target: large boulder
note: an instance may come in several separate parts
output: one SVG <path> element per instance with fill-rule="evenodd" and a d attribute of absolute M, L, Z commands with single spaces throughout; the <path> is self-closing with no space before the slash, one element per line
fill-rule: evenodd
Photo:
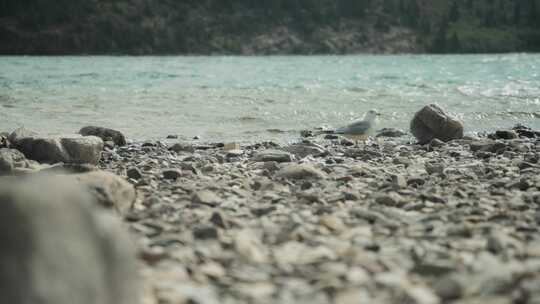
<path fill-rule="evenodd" d="M 419 143 L 424 144 L 429 142 L 433 139 L 439 139 L 443 141 L 448 141 L 454 139 L 459 139 L 463 137 L 463 125 L 461 122 L 445 113 L 445 111 L 435 104 L 431 104 L 426 106 L 416 113 L 410 124 L 411 133 L 415 136 Z"/>
<path fill-rule="evenodd" d="M 122 146 L 127 144 L 126 140 L 124 135 L 119 131 L 107 128 L 95 126 L 87 126 L 80 129 L 79 133 L 84 136 L 95 136 L 99 137 L 104 141 L 112 141 L 115 145 Z"/>
<path fill-rule="evenodd" d="M 91 197 L 67 177 L 47 177 L 24 179 L 17 178 L 5 179 L 0 183 L 0 292 L 3 303 L 78 304 L 125 304 L 138 303 L 138 294 L 137 277 L 134 251 L 131 244 L 117 219 L 93 206 Z"/>
<path fill-rule="evenodd" d="M 103 142 L 100 138 L 93 136 L 70 135 L 66 136 L 46 136 L 34 135 L 18 138 L 12 142 L 15 148 L 19 150 L 29 159 L 35 160 L 42 163 L 83 163 L 96 164 L 99 162 L 103 148 Z"/>

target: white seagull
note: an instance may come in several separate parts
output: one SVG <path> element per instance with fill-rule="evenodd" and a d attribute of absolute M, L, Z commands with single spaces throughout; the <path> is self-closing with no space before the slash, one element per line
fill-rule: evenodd
<path fill-rule="evenodd" d="M 341 134 L 350 139 L 358 141 L 359 140 L 366 140 L 370 134 L 372 134 L 375 129 L 378 119 L 377 119 L 380 114 L 375 110 L 369 110 L 363 117 L 362 119 L 355 121 L 348 125 L 337 129 L 334 133 L 337 134 Z"/>

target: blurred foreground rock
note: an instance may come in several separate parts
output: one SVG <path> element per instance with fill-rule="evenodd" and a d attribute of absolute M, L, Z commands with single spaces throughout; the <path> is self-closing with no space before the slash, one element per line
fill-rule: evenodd
<path fill-rule="evenodd" d="M 410 127 L 411 132 L 422 145 L 429 142 L 433 139 L 439 139 L 443 141 L 449 141 L 453 139 L 459 139 L 463 137 L 463 124 L 459 121 L 445 113 L 445 111 L 435 104 L 431 104 L 426 106 L 416 113 L 411 122 Z"/>
<path fill-rule="evenodd" d="M 95 171 L 91 172 L 73 175 L 81 186 L 90 193 L 95 200 L 101 205 L 105 207 L 112 207 L 122 214 L 125 214 L 131 207 L 135 199 L 136 195 L 134 187 L 122 178 L 111 173 L 103 171 Z"/>
<path fill-rule="evenodd" d="M 134 256 L 131 245 L 116 219 L 96 208 L 92 197 L 70 178 L 64 177 L 42 176 L 24 179 L 3 177 L 0 181 L 0 292 L 3 303 L 78 304 L 125 304 L 138 302 Z"/>

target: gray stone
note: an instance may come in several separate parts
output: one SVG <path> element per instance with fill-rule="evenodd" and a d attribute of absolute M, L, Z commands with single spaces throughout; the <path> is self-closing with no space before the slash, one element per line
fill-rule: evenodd
<path fill-rule="evenodd" d="M 293 159 L 292 155 L 288 152 L 280 150 L 268 149 L 270 150 L 265 150 L 258 153 L 254 155 L 253 160 L 257 162 L 265 162 L 274 161 L 279 163 L 286 162 L 291 162 Z"/>
<path fill-rule="evenodd" d="M 195 148 L 193 145 L 181 143 L 176 143 L 168 149 L 177 153 L 183 152 L 187 152 L 191 153 L 195 152 Z"/>
<path fill-rule="evenodd" d="M 392 186 L 397 189 L 407 188 L 407 182 L 406 177 L 400 174 L 395 174 L 391 176 L 392 182 Z"/>
<path fill-rule="evenodd" d="M 0 289 L 3 303 L 82 304 L 120 304 L 137 303 L 139 298 L 134 251 L 127 236 L 116 219 L 93 208 L 89 197 L 70 178 L 54 178 L 49 176 L 24 180 L 16 180 L 12 184 L 4 183 L 0 184 L 0 238 L 2 242 L 0 249 Z"/>
<path fill-rule="evenodd" d="M 458 299 L 462 297 L 464 292 L 464 288 L 460 282 L 456 279 L 451 276 L 445 276 L 438 280 L 437 280 L 434 286 L 435 293 L 443 300 L 445 301 Z"/>
<path fill-rule="evenodd" d="M 309 155 L 317 157 L 317 156 L 321 156 L 327 154 L 328 152 L 322 146 L 315 144 L 296 144 L 288 146 L 284 149 L 288 152 L 289 152 L 299 158 L 303 158 Z"/>
<path fill-rule="evenodd" d="M 142 178 L 142 174 L 140 170 L 139 169 L 135 167 L 132 167 L 126 170 L 127 177 L 133 179 L 137 180 L 141 178 Z"/>
<path fill-rule="evenodd" d="M 57 136 L 51 137 L 25 137 L 17 141 L 15 147 L 22 152 L 29 159 L 44 163 L 84 163 L 97 164 L 101 157 L 101 152 L 103 148 L 103 142 L 99 137 L 89 136 L 85 137 L 78 135 L 72 135 L 64 137 Z"/>
<path fill-rule="evenodd" d="M 424 167 L 425 167 L 426 172 L 431 175 L 432 174 L 442 174 L 444 170 L 445 166 L 441 163 L 425 163 Z"/>
<path fill-rule="evenodd" d="M 175 180 L 182 176 L 181 170 L 177 169 L 167 169 L 162 171 L 162 174 L 165 179 Z"/>
<path fill-rule="evenodd" d="M 280 178 L 291 179 L 324 179 L 326 175 L 321 171 L 309 164 L 291 164 L 279 170 L 276 174 L 276 177 Z"/>
<path fill-rule="evenodd" d="M 430 141 L 429 146 L 432 148 L 436 148 L 441 147 L 445 145 L 445 141 L 444 143 L 442 140 L 435 138 Z"/>
<path fill-rule="evenodd" d="M 517 132 L 512 130 L 497 130 L 493 135 L 494 138 L 499 139 L 504 139 L 508 140 L 511 139 L 515 139 L 519 137 Z"/>
<path fill-rule="evenodd" d="M 399 129 L 393 128 L 384 128 L 380 130 L 376 132 L 378 133 L 377 134 L 376 137 L 389 137 L 393 138 L 400 137 L 407 135 L 407 133 Z"/>
<path fill-rule="evenodd" d="M 196 204 L 200 204 L 207 205 L 213 207 L 217 206 L 220 203 L 221 199 L 213 192 L 209 190 L 202 190 L 194 193 L 192 197 L 192 202 Z"/>
<path fill-rule="evenodd" d="M 86 136 L 95 136 L 100 138 L 104 141 L 113 141 L 115 145 L 122 146 L 126 145 L 126 140 L 124 135 L 119 131 L 107 128 L 95 126 L 87 126 L 80 129 L 79 134 Z"/>
<path fill-rule="evenodd" d="M 476 140 L 470 143 L 470 147 L 471 151 L 475 152 L 479 151 L 488 152 L 492 152 L 496 142 L 490 139 L 484 139 L 482 140 Z"/>
<path fill-rule="evenodd" d="M 218 237 L 218 231 L 215 227 L 211 226 L 200 226 L 194 228 L 193 233 L 194 238 L 203 240 L 208 239 L 217 239 Z"/>
<path fill-rule="evenodd" d="M 101 152 L 103 149 L 103 142 L 100 138 L 93 136 L 84 136 L 82 137 L 65 137 L 61 138 L 61 143 L 67 153 L 69 157 L 66 163 L 84 163 L 97 164 L 101 157 Z"/>
<path fill-rule="evenodd" d="M 221 211 L 214 211 L 211 216 L 210 218 L 210 222 L 219 227 L 224 229 L 228 229 L 230 225 L 225 216 Z"/>
<path fill-rule="evenodd" d="M 434 104 L 431 104 L 426 106 L 416 113 L 410 124 L 410 128 L 411 132 L 421 144 L 429 143 L 432 139 L 436 138 L 445 141 L 449 141 L 453 139 L 459 139 L 463 137 L 463 124 L 459 121 L 445 113 L 440 107 Z"/>
<path fill-rule="evenodd" d="M 403 201 L 402 197 L 398 194 L 392 192 L 392 193 L 380 195 L 375 198 L 375 203 L 383 205 L 393 207 L 398 207 L 402 205 L 403 205 Z"/>

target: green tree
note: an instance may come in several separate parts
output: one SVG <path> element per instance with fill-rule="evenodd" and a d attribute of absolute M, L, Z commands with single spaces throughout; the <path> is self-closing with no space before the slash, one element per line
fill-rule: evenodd
<path fill-rule="evenodd" d="M 431 46 L 431 51 L 437 53 L 443 53 L 447 52 L 447 35 L 448 29 L 449 27 L 447 18 L 446 17 L 441 20 L 441 21 L 439 25 L 437 33 L 436 33 Z"/>
<path fill-rule="evenodd" d="M 521 2 L 519 1 L 515 1 L 514 5 L 513 20 L 514 25 L 519 26 L 521 22 L 521 13 L 522 15 L 521 8 Z"/>
<path fill-rule="evenodd" d="M 529 14 L 528 23 L 530 26 L 534 26 L 540 24 L 540 20 L 538 20 L 539 15 L 538 11 L 538 7 L 536 1 L 537 0 L 529 0 Z"/>
<path fill-rule="evenodd" d="M 449 14 L 449 18 L 451 22 L 457 22 L 460 18 L 460 13 L 458 3 L 457 1 L 453 1 L 451 5 Z"/>
<path fill-rule="evenodd" d="M 454 53 L 459 53 L 461 50 L 461 44 L 458 36 L 456 32 L 454 32 L 448 42 L 447 49 L 447 51 Z"/>

